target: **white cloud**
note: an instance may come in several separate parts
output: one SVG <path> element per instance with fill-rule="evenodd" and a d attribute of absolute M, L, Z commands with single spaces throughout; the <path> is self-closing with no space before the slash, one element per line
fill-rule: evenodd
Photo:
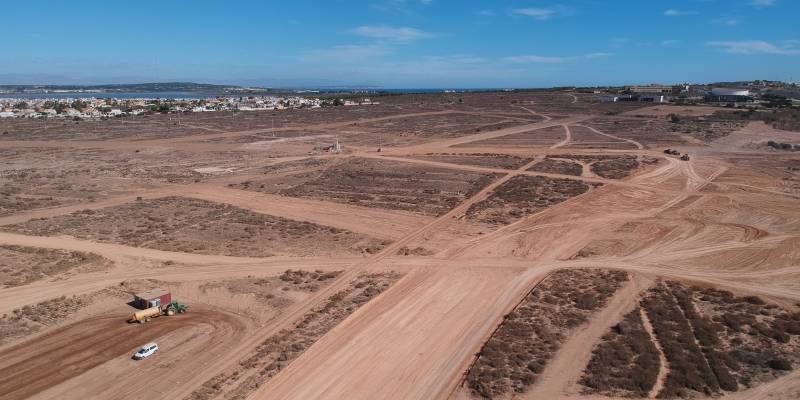
<path fill-rule="evenodd" d="M 432 37 L 433 35 L 418 29 L 407 27 L 372 26 L 371 26 L 361 26 L 349 31 L 352 33 L 361 36 L 378 39 L 400 42 L 407 42 L 420 39 Z"/>
<path fill-rule="evenodd" d="M 796 56 L 800 55 L 800 49 L 796 48 L 791 42 L 786 42 L 785 46 L 777 46 L 768 42 L 760 40 L 750 40 L 748 41 L 713 41 L 707 42 L 707 45 L 717 47 L 726 53 L 737 54 L 768 54 L 779 55 Z"/>
<path fill-rule="evenodd" d="M 767 7 L 772 6 L 775 4 L 775 0 L 751 0 L 751 5 L 758 7 Z"/>
<path fill-rule="evenodd" d="M 569 62 L 584 59 L 595 59 L 609 57 L 613 55 L 612 53 L 598 52 L 575 56 L 552 56 L 530 55 L 511 56 L 504 58 L 505 61 L 515 63 L 547 63 L 552 64 Z"/>
<path fill-rule="evenodd" d="M 714 24 L 730 26 L 735 26 L 740 24 L 741 22 L 738 18 L 732 17 L 726 17 L 722 18 L 718 18 L 711 20 Z"/>
<path fill-rule="evenodd" d="M 535 19 L 542 21 L 547 20 L 555 16 L 567 14 L 570 11 L 566 8 L 561 6 L 552 6 L 550 7 L 538 7 L 516 8 L 510 11 L 512 14 Z"/>
<path fill-rule="evenodd" d="M 347 62 L 355 60 L 362 60 L 381 56 L 392 53 L 389 49 L 384 46 L 378 45 L 340 45 L 325 49 L 317 49 L 306 52 L 300 55 L 299 59 L 303 61 L 314 61 L 312 62 L 326 61 Z"/>
<path fill-rule="evenodd" d="M 672 46 L 679 43 L 681 41 L 677 40 L 671 39 L 669 40 L 664 40 L 660 42 L 661 46 L 666 46 L 664 47 L 671 46 Z"/>
<path fill-rule="evenodd" d="M 698 13 L 695 11 L 689 11 L 673 9 L 669 9 L 664 12 L 664 16 L 668 16 L 672 17 L 677 16 L 696 15 Z"/>
<path fill-rule="evenodd" d="M 492 10 L 484 9 L 486 10 L 480 10 L 477 15 L 490 17 L 496 15 L 496 13 Z"/>

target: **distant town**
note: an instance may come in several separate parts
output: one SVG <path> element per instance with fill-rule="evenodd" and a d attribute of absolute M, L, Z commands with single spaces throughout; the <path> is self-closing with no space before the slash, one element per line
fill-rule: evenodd
<path fill-rule="evenodd" d="M 160 113 L 187 113 L 229 111 L 240 112 L 380 104 L 363 95 L 381 96 L 391 93 L 379 90 L 349 90 L 317 97 L 309 97 L 310 94 L 320 94 L 320 90 L 295 90 L 289 95 L 286 90 L 267 95 L 272 89 L 185 83 L 164 83 L 159 84 L 104 85 L 98 86 L 0 86 L 0 94 L 7 96 L 0 99 L 0 118 L 39 118 L 98 119 Z M 686 105 L 705 105 L 754 109 L 784 107 L 800 107 L 800 87 L 795 83 L 758 80 L 741 82 L 724 82 L 711 84 L 635 85 L 620 87 L 572 87 L 547 89 L 596 94 L 597 102 L 635 102 L 668 103 Z M 167 93 L 174 95 L 187 94 L 186 98 L 160 98 Z M 474 90 L 439 90 L 443 93 L 465 92 Z M 525 91 L 541 89 L 503 89 L 503 91 Z"/>
<path fill-rule="evenodd" d="M 58 99 L 38 98 L 32 99 L 14 98 L 0 99 L 0 118 L 67 118 L 76 120 L 87 119 L 97 119 L 160 113 L 186 113 L 232 111 L 236 112 L 277 110 L 303 108 L 317 108 L 331 106 L 346 106 L 380 104 L 367 98 L 351 99 L 342 99 L 336 98 L 324 99 L 299 96 L 252 96 L 230 97 L 221 96 L 201 99 L 165 99 L 143 98 L 126 99 L 114 98 L 76 98 Z"/>

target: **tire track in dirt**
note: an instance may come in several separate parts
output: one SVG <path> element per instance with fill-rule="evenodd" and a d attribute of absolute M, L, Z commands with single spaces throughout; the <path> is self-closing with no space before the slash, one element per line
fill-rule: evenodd
<path fill-rule="evenodd" d="M 568 144 L 572 141 L 572 136 L 571 131 L 568 125 L 564 124 L 566 125 L 562 125 L 562 126 L 565 131 L 565 139 L 551 146 L 550 149 L 555 149 L 560 148 L 567 145 Z"/>
<path fill-rule="evenodd" d="M 659 364 L 659 372 L 654 385 L 651 389 L 647 398 L 654 399 L 663 388 L 665 384 L 666 378 L 669 372 L 669 364 L 664 353 L 661 345 L 655 334 L 654 329 L 647 313 L 644 308 L 640 308 L 640 316 L 645 330 L 648 334 L 658 353 L 660 363 Z"/>
<path fill-rule="evenodd" d="M 620 137 L 606 133 L 600 131 L 592 127 L 584 125 L 575 125 L 577 126 L 585 128 L 590 130 L 596 133 L 616 140 L 623 141 L 627 142 L 636 146 L 638 150 L 643 150 L 644 146 L 640 143 L 634 140 Z"/>

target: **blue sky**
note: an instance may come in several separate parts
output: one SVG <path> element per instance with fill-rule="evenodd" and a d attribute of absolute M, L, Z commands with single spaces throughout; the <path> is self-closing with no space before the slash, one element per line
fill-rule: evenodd
<path fill-rule="evenodd" d="M 543 87 L 565 85 L 602 85 L 659 82 L 665 83 L 755 79 L 800 80 L 800 0 L 608 0 L 540 1 L 372 0 L 266 1 L 140 1 L 134 2 L 78 1 L 34 1 L 5 2 L 0 9 L 0 34 L 3 38 L 0 54 L 0 84 L 31 83 L 108 83 L 169 81 L 173 80 L 275 86 L 364 85 L 405 88 L 438 87 Z"/>

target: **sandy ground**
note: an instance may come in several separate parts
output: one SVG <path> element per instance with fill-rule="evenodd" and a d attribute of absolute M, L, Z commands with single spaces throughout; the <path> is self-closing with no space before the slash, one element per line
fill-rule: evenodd
<path fill-rule="evenodd" d="M 786 170 L 742 167 L 731 162 L 732 157 L 768 158 L 773 152 L 752 144 L 795 135 L 754 124 L 708 145 L 692 147 L 692 160 L 685 163 L 610 132 L 594 132 L 632 145 L 630 150 L 590 148 L 569 149 L 574 133 L 569 130 L 589 117 L 560 110 L 567 118 L 550 118 L 535 100 L 508 112 L 544 117 L 544 121 L 376 152 L 371 148 L 350 148 L 350 155 L 501 174 L 494 182 L 440 217 L 269 195 L 232 189 L 226 185 L 248 177 L 254 169 L 198 183 L 147 185 L 132 183 L 129 191 L 82 204 L 27 211 L 0 218 L 0 226 L 134 201 L 139 196 L 151 198 L 178 194 L 233 205 L 253 211 L 345 229 L 392 241 L 381 252 L 364 257 L 327 258 L 295 257 L 254 258 L 191 254 L 92 242 L 69 237 L 39 237 L 0 232 L 0 243 L 93 252 L 114 261 L 114 268 L 60 279 L 46 279 L 19 287 L 0 289 L 0 314 L 58 296 L 89 293 L 129 279 L 152 278 L 179 282 L 216 281 L 238 277 L 276 275 L 288 268 L 346 271 L 333 284 L 294 305 L 267 323 L 256 323 L 228 308 L 214 308 L 211 299 L 194 299 L 198 312 L 142 328 L 121 323 L 122 314 L 70 320 L 0 349 L 0 398 L 37 398 L 182 398 L 211 377 L 242 360 L 264 338 L 294 324 L 307 311 L 322 303 L 360 272 L 376 269 L 404 272 L 406 276 L 334 328 L 249 398 L 423 399 L 470 398 L 471 394 L 459 384 L 479 348 L 506 314 L 549 270 L 587 266 L 629 270 L 635 278 L 589 321 L 587 328 L 572 336 L 547 368 L 544 379 L 525 396 L 540 398 L 598 398 L 579 395 L 576 383 L 597 339 L 632 306 L 636 294 L 653 278 L 666 277 L 704 283 L 746 294 L 758 294 L 791 308 L 800 301 L 800 213 L 797 195 L 785 189 Z M 465 211 L 515 175 L 566 176 L 525 171 L 462 165 L 411 159 L 413 155 L 442 152 L 506 153 L 535 158 L 550 154 L 630 154 L 659 158 L 658 165 L 645 167 L 624 180 L 609 180 L 586 174 L 573 178 L 602 186 L 504 226 L 485 226 L 464 220 Z M 218 145 L 201 141 L 271 132 L 273 128 L 231 131 L 198 125 L 199 134 L 165 139 L 70 142 L 72 149 L 172 147 L 193 151 L 211 151 Z M 552 148 L 464 147 L 470 143 L 554 126 L 565 126 L 564 137 Z M 738 399 L 793 399 L 800 395 L 800 373 L 795 371 L 764 385 L 724 397 Z M 159 356 L 139 364 L 127 359 L 137 345 L 156 339 L 164 348 Z M 424 246 L 428 241 L 437 249 L 431 256 L 398 256 L 402 247 Z M 278 128 L 273 131 L 342 128 L 360 120 Z M 453 111 L 405 112 L 368 121 L 447 114 Z M 4 141 L 0 147 L 55 145 L 58 141 Z M 582 97 L 569 95 L 548 110 L 581 105 Z M 629 113 L 660 115 L 674 111 L 661 106 Z M 710 111 L 692 108 L 691 115 Z M 254 162 L 253 168 L 273 162 Z"/>

